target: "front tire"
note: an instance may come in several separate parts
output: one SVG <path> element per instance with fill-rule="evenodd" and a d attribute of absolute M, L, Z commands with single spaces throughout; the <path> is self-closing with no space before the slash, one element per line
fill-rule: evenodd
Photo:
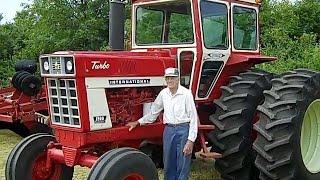
<path fill-rule="evenodd" d="M 259 134 L 254 144 L 254 148 L 258 153 L 255 163 L 260 171 L 260 179 L 269 180 L 283 179 L 312 180 L 320 179 L 320 152 L 317 146 L 320 147 L 320 138 L 318 135 L 320 131 L 320 103 L 318 99 L 320 98 L 320 73 L 309 70 L 300 69 L 288 72 L 283 74 L 278 78 L 272 79 L 272 90 L 264 92 L 266 100 L 264 104 L 259 107 L 260 120 L 254 125 Z"/>
<path fill-rule="evenodd" d="M 226 86 L 221 86 L 222 93 L 221 97 L 213 102 L 216 109 L 215 113 L 209 117 L 210 119 L 217 128 L 208 134 L 208 136 L 213 145 L 211 150 L 222 154 L 222 158 L 215 160 L 215 169 L 220 172 L 222 178 L 227 179 L 231 179 L 252 180 L 257 179 L 258 172 L 254 165 L 254 161 L 255 153 L 252 149 L 252 144 L 254 140 L 253 128 L 253 124 L 256 117 L 256 107 L 264 101 L 263 91 L 271 88 L 270 80 L 273 76 L 266 72 L 259 70 L 251 70 L 230 78 L 230 83 Z"/>
<path fill-rule="evenodd" d="M 73 167 L 67 167 L 66 165 L 58 164 L 52 164 L 52 169 L 45 169 L 47 155 L 46 150 L 48 143 L 55 140 L 52 135 L 44 134 L 34 134 L 24 139 L 11 151 L 7 160 L 6 169 L 6 180 L 18 180 L 22 179 L 27 180 L 71 180 L 73 176 Z"/>
<path fill-rule="evenodd" d="M 136 150 L 124 150 L 124 151 L 120 149 L 112 152 L 108 152 L 99 159 L 92 168 L 88 176 L 88 180 L 119 179 L 124 180 L 158 180 L 158 175 L 157 170 L 153 162 L 148 156 L 143 153 Z"/>

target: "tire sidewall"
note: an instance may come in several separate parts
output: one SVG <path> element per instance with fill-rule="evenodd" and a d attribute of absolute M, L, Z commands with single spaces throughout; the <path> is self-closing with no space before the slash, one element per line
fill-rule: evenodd
<path fill-rule="evenodd" d="M 110 160 L 106 159 L 102 159 L 99 163 L 103 164 L 100 169 L 95 169 L 98 175 L 95 179 L 122 179 L 129 175 L 130 174 L 138 174 L 142 176 L 145 180 L 156 180 L 158 176 L 157 174 L 157 170 L 154 164 L 150 158 L 148 156 L 141 152 L 137 151 L 127 151 L 117 155 L 117 156 Z"/>
<path fill-rule="evenodd" d="M 120 154 L 129 151 L 134 151 L 137 149 L 131 148 L 119 148 L 115 149 L 112 149 L 102 155 L 95 163 L 91 168 L 91 169 L 88 176 L 88 180 L 93 180 L 97 179 L 100 175 L 101 173 L 101 169 L 104 169 L 106 165 L 107 164 L 115 157 Z"/>
<path fill-rule="evenodd" d="M 25 145 L 26 142 L 31 139 L 37 136 L 43 135 L 47 135 L 43 133 L 38 133 L 40 134 L 33 134 L 25 138 L 16 145 L 11 151 L 7 159 L 6 164 L 5 171 L 6 179 L 10 179 L 14 178 L 12 176 L 12 172 L 11 170 L 14 163 L 13 159 L 14 159 L 20 148 Z"/>
<path fill-rule="evenodd" d="M 31 180 L 35 161 L 37 157 L 46 152 L 46 150 L 45 152 L 47 146 L 50 141 L 54 141 L 54 137 L 51 135 L 40 135 L 32 138 L 20 147 L 20 148 L 16 153 L 15 157 L 13 157 L 12 171 L 13 173 L 13 179 L 18 180 L 22 179 Z M 70 173 L 68 172 L 62 173 L 63 169 L 63 165 L 58 164 L 54 164 L 53 169 L 54 167 L 53 174 L 60 174 L 60 179 L 66 179 L 64 180 L 70 179 L 66 177 L 70 175 Z"/>

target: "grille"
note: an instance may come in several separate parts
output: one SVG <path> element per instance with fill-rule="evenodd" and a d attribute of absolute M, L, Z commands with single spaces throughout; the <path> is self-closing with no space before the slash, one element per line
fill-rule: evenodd
<path fill-rule="evenodd" d="M 52 57 L 51 61 L 52 65 L 52 73 L 57 74 L 61 74 L 61 68 L 62 70 L 61 63 L 61 58 L 59 57 Z"/>
<path fill-rule="evenodd" d="M 62 125 L 76 127 L 80 127 L 80 120 L 79 115 L 77 95 L 76 88 L 76 84 L 75 80 L 71 79 L 48 79 L 48 90 L 50 105 L 51 107 L 52 123 Z"/>

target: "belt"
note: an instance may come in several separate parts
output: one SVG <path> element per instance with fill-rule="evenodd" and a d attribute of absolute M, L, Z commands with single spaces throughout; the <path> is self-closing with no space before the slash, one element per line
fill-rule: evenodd
<path fill-rule="evenodd" d="M 189 122 L 184 122 L 186 123 L 181 123 L 175 124 L 167 123 L 165 124 L 166 126 L 175 127 L 186 125 L 189 125 Z"/>

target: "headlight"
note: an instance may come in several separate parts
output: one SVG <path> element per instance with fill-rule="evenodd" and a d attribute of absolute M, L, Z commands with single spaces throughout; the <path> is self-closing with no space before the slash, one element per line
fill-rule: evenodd
<path fill-rule="evenodd" d="M 71 61 L 67 61 L 66 66 L 67 70 L 70 71 L 73 69 L 73 65 Z"/>
<path fill-rule="evenodd" d="M 73 57 L 65 57 L 64 59 L 65 69 L 65 73 L 68 74 L 73 74 L 74 72 L 74 62 Z"/>
<path fill-rule="evenodd" d="M 48 61 L 44 61 L 43 63 L 43 67 L 45 71 L 49 71 L 49 62 Z"/>
<path fill-rule="evenodd" d="M 49 74 L 50 67 L 49 58 L 47 57 L 42 57 L 40 62 L 41 66 L 41 70 L 43 74 Z"/>

